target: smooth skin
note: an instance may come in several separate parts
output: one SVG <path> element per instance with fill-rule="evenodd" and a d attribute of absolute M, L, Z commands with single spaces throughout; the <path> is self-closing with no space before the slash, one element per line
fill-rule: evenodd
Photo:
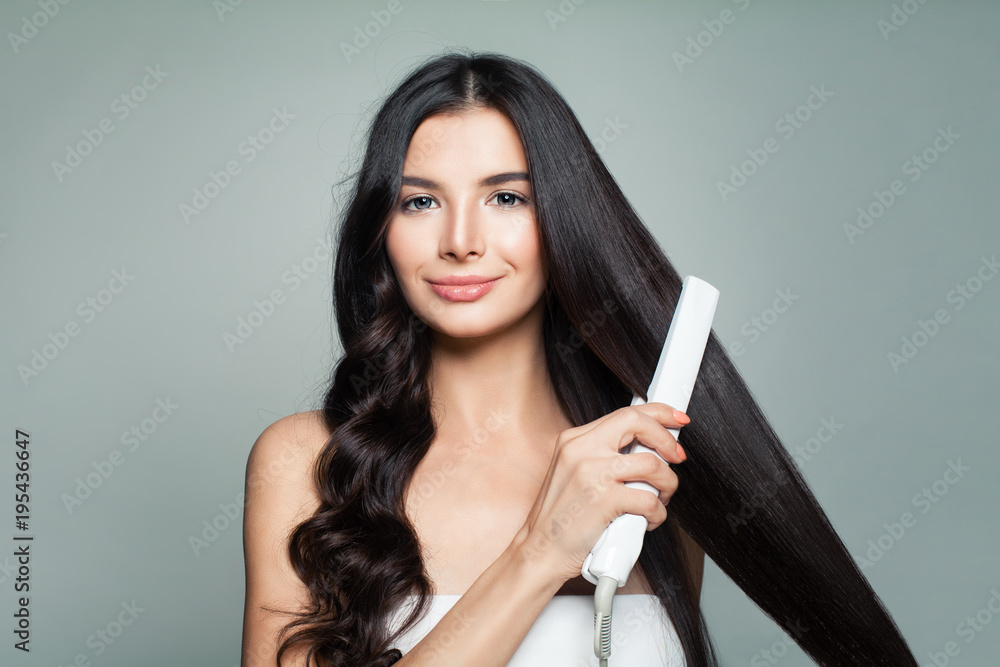
<path fill-rule="evenodd" d="M 429 376 L 437 434 L 408 487 L 406 508 L 420 540 L 434 593 L 462 596 L 428 634 L 397 665 L 505 665 L 554 594 L 592 595 L 594 586 L 579 576 L 583 561 L 607 524 L 623 512 L 646 516 L 650 531 L 661 525 L 679 481 L 670 467 L 649 453 L 619 454 L 636 437 L 673 465 L 687 458 L 666 428 L 681 428 L 690 420 L 661 402 L 625 407 L 576 428 L 562 411 L 546 369 L 542 325 L 547 268 L 542 259 L 526 160 L 516 128 L 495 110 L 480 109 L 459 114 L 440 114 L 426 119 L 414 133 L 403 167 L 403 187 L 387 230 L 386 250 L 410 309 L 429 327 L 434 347 Z M 244 534 L 247 583 L 242 665 L 273 665 L 278 631 L 289 618 L 261 610 L 261 606 L 302 610 L 309 596 L 287 559 L 287 535 L 319 506 L 310 468 L 329 437 L 316 410 L 279 419 L 259 436 L 248 458 Z M 457 274 L 499 278 L 491 291 L 474 301 L 449 301 L 434 291 L 430 281 Z M 683 541 L 700 591 L 705 553 L 686 534 Z M 617 595 L 653 592 L 637 568 Z M 659 496 L 623 485 L 630 480 L 644 480 L 660 490 Z M 304 651 L 287 653 L 283 665 L 304 665 Z"/>

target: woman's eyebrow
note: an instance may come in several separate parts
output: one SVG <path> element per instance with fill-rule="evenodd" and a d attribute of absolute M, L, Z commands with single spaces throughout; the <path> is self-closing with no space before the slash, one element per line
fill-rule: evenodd
<path fill-rule="evenodd" d="M 498 185 L 513 181 L 529 181 L 529 176 L 527 172 L 505 172 L 485 178 L 480 181 L 480 186 L 485 187 Z M 402 185 L 407 185 L 429 189 L 440 189 L 440 185 L 433 180 L 419 177 L 409 176 L 402 176 Z"/>

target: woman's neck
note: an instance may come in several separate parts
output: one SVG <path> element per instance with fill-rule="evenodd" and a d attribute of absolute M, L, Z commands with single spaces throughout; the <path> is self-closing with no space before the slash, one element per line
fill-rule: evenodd
<path fill-rule="evenodd" d="M 539 302 L 522 320 L 501 332 L 473 339 L 435 338 L 428 378 L 430 385 L 438 438 L 457 442 L 483 429 L 487 438 L 499 437 L 508 443 L 523 441 L 522 435 L 546 436 L 572 426 L 562 411 L 548 372 L 542 332 L 543 303 Z"/>

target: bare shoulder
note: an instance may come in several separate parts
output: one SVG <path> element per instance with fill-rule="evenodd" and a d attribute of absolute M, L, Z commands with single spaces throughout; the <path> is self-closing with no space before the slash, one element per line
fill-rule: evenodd
<path fill-rule="evenodd" d="M 288 552 L 288 540 L 295 528 L 314 513 L 319 506 L 319 496 L 314 486 L 313 469 L 317 458 L 330 438 L 319 410 L 294 414 L 279 419 L 264 429 L 251 448 L 247 461 L 243 534 L 246 581 L 243 638 L 243 666 L 274 665 L 279 631 L 292 617 L 269 610 L 305 611 L 310 599 L 308 589 L 292 567 Z M 297 653 L 283 655 L 283 664 L 300 664 Z"/>
<path fill-rule="evenodd" d="M 310 476 L 317 457 L 327 443 L 330 435 L 319 410 L 291 414 L 277 420 L 264 429 L 251 448 L 247 462 L 247 494 L 260 487 L 301 481 L 300 476 L 304 474 Z"/>
<path fill-rule="evenodd" d="M 330 438 L 319 410 L 293 414 L 279 419 L 264 429 L 251 448 L 246 465 L 244 531 L 244 547 L 259 546 L 265 536 L 271 544 L 287 538 L 293 528 L 314 513 L 321 503 L 314 482 L 314 468 L 317 458 Z"/>

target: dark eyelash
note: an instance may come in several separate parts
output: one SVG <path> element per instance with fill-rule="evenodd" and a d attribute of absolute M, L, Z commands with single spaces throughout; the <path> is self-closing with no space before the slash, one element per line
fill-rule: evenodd
<path fill-rule="evenodd" d="M 500 195 L 506 194 L 511 195 L 523 203 L 530 203 L 530 200 L 527 198 L 514 192 L 508 191 L 502 191 L 495 193 L 491 199 L 494 199 Z"/>
<path fill-rule="evenodd" d="M 501 191 L 494 194 L 490 200 L 494 199 L 500 195 L 507 194 L 511 195 L 525 204 L 530 203 L 528 198 L 511 191 Z M 409 203 L 419 199 L 427 198 L 433 200 L 433 198 L 426 195 L 415 195 L 401 202 L 400 208 L 403 210 L 410 210 L 408 207 Z M 417 209 L 420 210 L 427 210 L 425 209 Z"/>
<path fill-rule="evenodd" d="M 400 206 L 401 210 L 409 211 L 408 207 L 409 203 L 417 200 L 426 198 L 429 199 L 434 199 L 426 195 L 415 195 L 403 201 Z M 418 209 L 413 211 L 421 210 L 423 209 Z"/>

